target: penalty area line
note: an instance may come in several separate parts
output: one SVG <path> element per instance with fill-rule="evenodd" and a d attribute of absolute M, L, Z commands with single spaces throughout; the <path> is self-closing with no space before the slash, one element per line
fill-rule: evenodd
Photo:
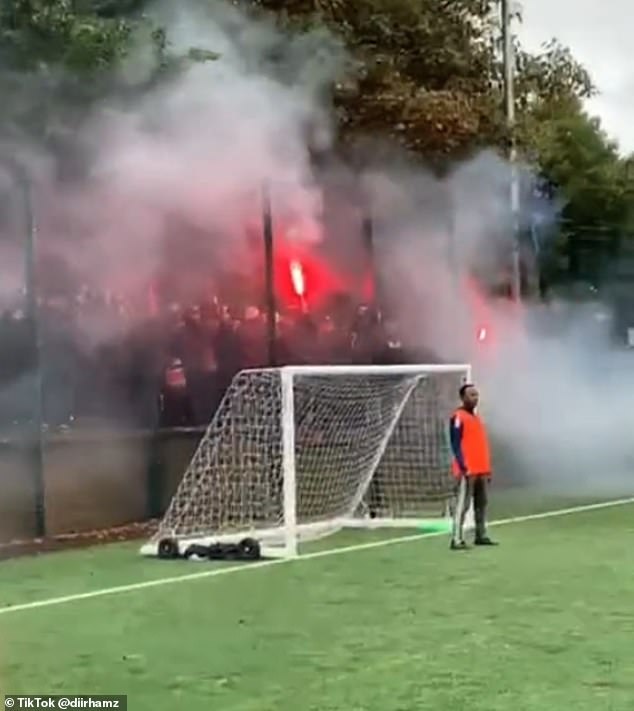
<path fill-rule="evenodd" d="M 3 615 L 59 605 L 179 583 L 215 577 L 278 565 L 374 549 L 447 535 L 446 531 L 414 534 L 313 552 L 301 555 L 295 558 L 270 559 L 244 565 L 237 565 L 133 583 L 63 596 L 44 599 L 21 604 L 9 605 L 0 608 L 0 615 Z M 558 517 L 610 508 L 634 503 L 634 497 L 626 498 L 507 518 L 489 522 L 491 527 Z"/>

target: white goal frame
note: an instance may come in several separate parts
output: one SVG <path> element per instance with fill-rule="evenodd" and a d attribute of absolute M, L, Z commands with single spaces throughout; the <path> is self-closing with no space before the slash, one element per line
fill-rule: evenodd
<path fill-rule="evenodd" d="M 413 365 L 359 365 L 289 366 L 265 370 L 277 372 L 280 376 L 281 392 L 281 449 L 283 520 L 280 525 L 273 528 L 258 528 L 244 529 L 236 532 L 212 534 L 202 533 L 198 536 L 174 537 L 181 555 L 191 544 L 208 545 L 215 543 L 236 543 L 248 537 L 260 541 L 262 556 L 267 558 L 294 557 L 299 554 L 298 547 L 301 540 L 311 540 L 345 528 L 364 529 L 395 528 L 408 529 L 419 529 L 444 523 L 449 527 L 451 523 L 451 517 L 447 507 L 435 518 L 381 517 L 377 518 L 348 516 L 333 518 L 326 521 L 299 523 L 297 519 L 297 489 L 295 411 L 295 381 L 298 376 L 392 375 L 416 376 L 397 408 L 395 415 L 383 438 L 370 467 L 369 472 L 356 492 L 352 509 L 357 509 L 373 478 L 411 394 L 422 379 L 429 375 L 440 374 L 464 374 L 463 383 L 472 382 L 472 368 L 470 364 L 417 364 Z M 141 547 L 140 554 L 147 556 L 158 555 L 159 537 L 157 533 L 150 541 Z M 470 508 L 465 525 L 466 529 L 473 528 L 473 513 Z M 264 370 L 241 371 L 255 374 Z M 171 537 L 167 533 L 159 538 Z M 445 417 L 449 421 L 450 411 Z"/>

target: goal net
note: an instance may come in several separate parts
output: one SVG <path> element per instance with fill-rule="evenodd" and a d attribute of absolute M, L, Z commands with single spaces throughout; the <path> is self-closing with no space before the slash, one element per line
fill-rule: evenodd
<path fill-rule="evenodd" d="M 182 551 L 189 545 L 236 542 L 247 537 L 259 540 L 264 555 L 296 555 L 299 542 L 328 535 L 346 527 L 419 527 L 428 519 L 446 519 L 453 488 L 447 425 L 461 385 L 471 377 L 469 365 L 419 365 L 415 366 L 312 366 L 242 371 L 234 379 L 198 447 L 154 537 L 142 549 L 142 554 L 155 555 L 161 540 L 172 539 Z"/>

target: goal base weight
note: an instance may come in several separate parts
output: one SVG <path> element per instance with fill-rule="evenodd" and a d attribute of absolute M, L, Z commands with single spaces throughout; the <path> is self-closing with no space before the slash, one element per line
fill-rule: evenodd
<path fill-rule="evenodd" d="M 140 552 L 143 556 L 156 557 L 163 560 L 185 560 L 194 559 L 251 561 L 266 558 L 289 557 L 289 552 L 285 544 L 287 532 L 282 528 L 247 531 L 240 534 L 229 534 L 211 538 L 203 536 L 184 539 L 165 537 L 156 542 L 150 542 L 142 546 Z M 415 531 L 422 534 L 441 533 L 451 534 L 452 520 L 448 518 L 366 518 L 345 518 L 323 524 L 306 524 L 298 527 L 294 536 L 299 543 L 323 538 L 334 532 L 347 530 L 370 531 L 386 530 Z M 468 514 L 465 529 L 473 528 L 472 517 Z M 296 549 L 293 554 L 300 554 Z"/>
<path fill-rule="evenodd" d="M 251 561 L 259 560 L 261 556 L 261 547 L 257 540 L 250 538 L 245 538 L 236 543 L 228 542 L 214 542 L 207 544 L 199 542 L 180 542 L 171 538 L 163 538 L 158 543 L 153 553 L 160 559 L 165 560 L 183 559 L 188 560 L 193 559 Z"/>

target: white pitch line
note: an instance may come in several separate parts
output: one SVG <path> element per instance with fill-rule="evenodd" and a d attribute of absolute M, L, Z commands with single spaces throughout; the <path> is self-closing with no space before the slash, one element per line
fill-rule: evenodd
<path fill-rule="evenodd" d="M 308 560 L 385 547 L 440 536 L 446 536 L 447 532 L 432 532 L 415 534 L 314 552 L 301 555 L 295 558 L 284 558 L 268 560 L 242 565 L 231 566 L 194 573 L 168 577 L 117 586 L 25 603 L 0 608 L 0 615 L 3 615 L 101 597 L 178 583 L 220 576 L 287 563 Z M 497 526 L 550 518 L 592 511 L 634 503 L 634 497 L 621 499 L 555 510 L 503 519 L 491 522 L 490 526 Z"/>

